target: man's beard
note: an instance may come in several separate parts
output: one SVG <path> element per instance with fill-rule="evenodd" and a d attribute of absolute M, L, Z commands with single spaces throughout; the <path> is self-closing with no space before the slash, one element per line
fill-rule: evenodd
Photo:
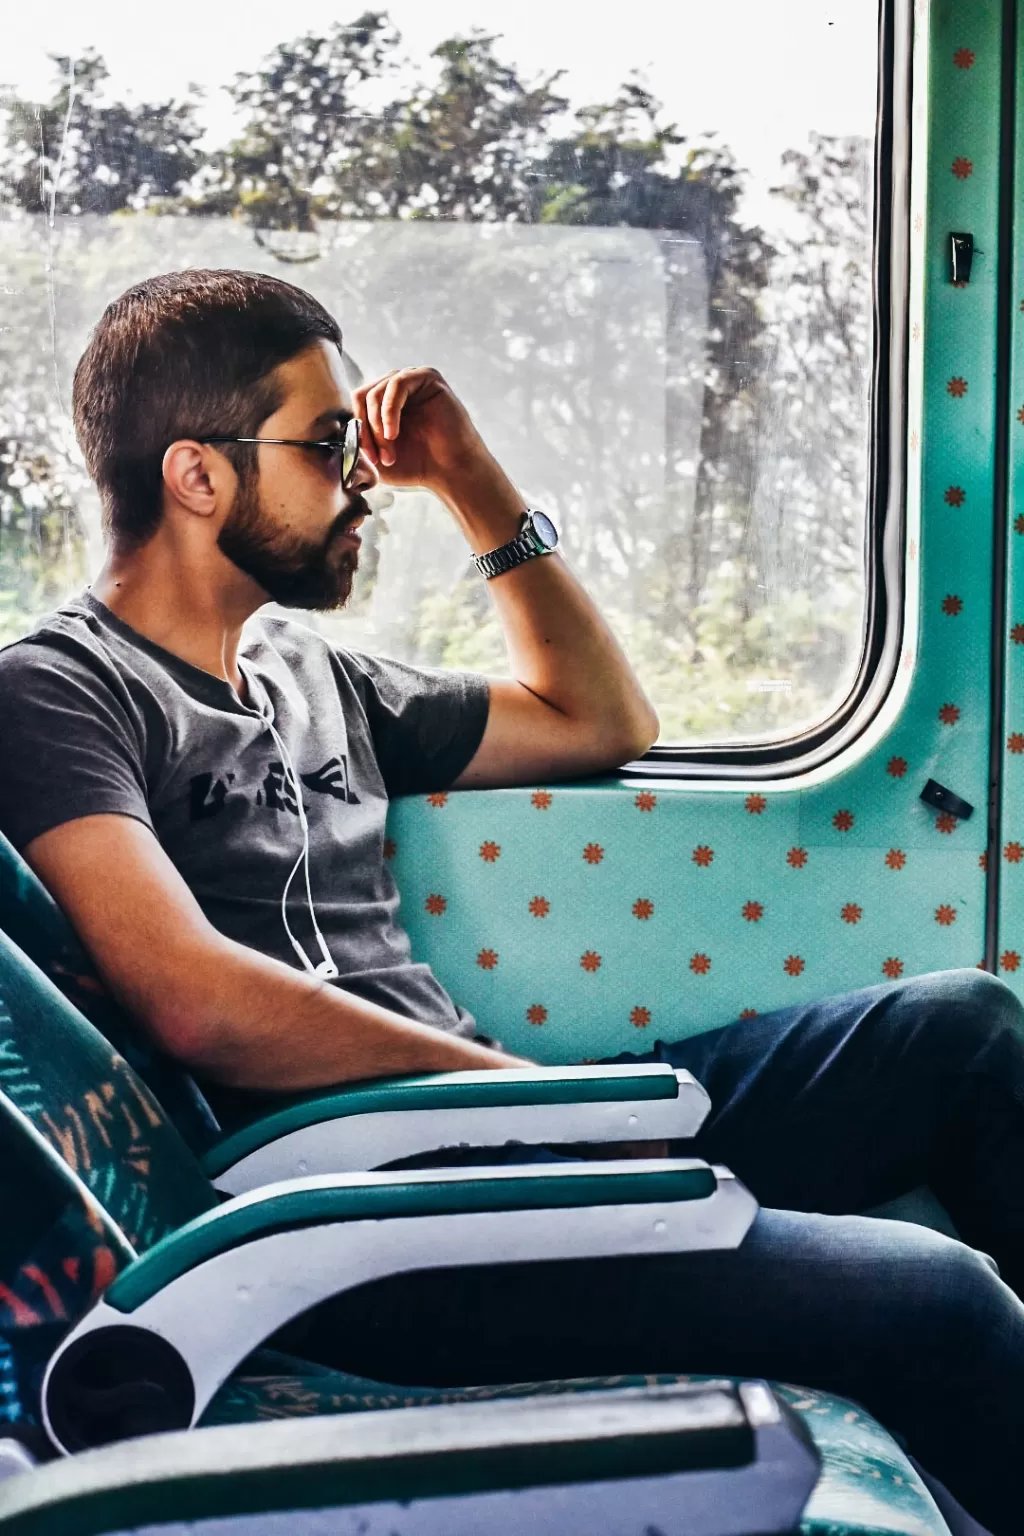
<path fill-rule="evenodd" d="M 305 540 L 290 530 L 275 526 L 260 504 L 258 483 L 242 478 L 233 509 L 218 538 L 218 547 L 231 561 L 260 585 L 270 599 L 285 607 L 328 612 L 343 607 L 349 598 L 358 564 L 358 550 L 340 544 L 339 535 L 358 517 L 371 515 L 370 507 L 360 495 L 353 498 L 346 510 L 337 517 L 325 537 L 318 541 Z"/>

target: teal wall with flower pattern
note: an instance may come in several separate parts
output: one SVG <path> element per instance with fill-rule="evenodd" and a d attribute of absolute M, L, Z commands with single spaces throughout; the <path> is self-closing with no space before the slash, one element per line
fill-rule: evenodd
<path fill-rule="evenodd" d="M 906 527 L 906 625 L 894 688 L 868 734 L 838 761 L 806 778 L 753 784 L 615 779 L 407 799 L 392 807 L 388 847 L 413 945 L 485 1032 L 539 1060 L 555 1062 L 630 1050 L 828 994 L 943 968 L 978 966 L 984 955 L 989 734 L 998 251 L 1001 8 L 996 0 L 937 0 L 915 6 Z M 1009 637 L 1009 732 L 1001 974 L 1015 986 L 1024 983 L 1023 813 L 1015 788 L 1024 770 L 1024 702 L 1018 682 L 1024 662 L 1024 538 L 1017 538 L 1015 609 L 1020 625 Z M 948 234 L 972 230 L 979 252 L 970 284 L 957 289 L 948 279 Z M 976 807 L 967 822 L 930 810 L 918 797 L 931 776 Z M 1014 494 L 1024 530 L 1024 471 L 1019 464 Z M 1018 369 L 1014 398 L 1024 402 L 1024 376 Z"/>

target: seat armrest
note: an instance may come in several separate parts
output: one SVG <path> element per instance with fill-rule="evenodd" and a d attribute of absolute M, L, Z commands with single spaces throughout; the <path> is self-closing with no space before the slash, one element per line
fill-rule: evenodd
<path fill-rule="evenodd" d="M 216 1390 L 245 1357 L 290 1320 L 330 1297 L 391 1274 L 442 1267 L 659 1254 L 737 1247 L 757 1211 L 755 1199 L 726 1171 L 692 1159 L 493 1168 L 309 1179 L 271 1187 L 211 1211 L 164 1240 L 120 1274 L 103 1298 L 69 1333 L 50 1363 L 43 1388 L 44 1418 L 54 1444 L 69 1452 L 150 1429 L 185 1427 L 198 1419 Z M 104 1381 L 104 1393 L 91 1393 L 90 1381 Z M 103 1420 L 104 1405 L 114 1403 L 113 1419 Z"/>
<path fill-rule="evenodd" d="M 334 1417 L 205 1429 L 199 1434 L 164 1434 L 48 1465 L 3 1486 L 2 1536 L 38 1536 L 39 1530 L 73 1530 L 77 1536 L 104 1536 L 173 1521 L 212 1533 L 244 1516 L 278 1516 L 273 1529 L 307 1529 L 302 1513 L 315 1510 L 316 1529 L 366 1529 L 452 1536 L 521 1536 L 521 1532 L 655 1530 L 674 1536 L 728 1532 L 733 1536 L 795 1531 L 820 1474 L 820 1457 L 799 1424 L 763 1382 L 712 1381 L 584 1392 L 353 1414 L 340 1426 Z"/>
<path fill-rule="evenodd" d="M 535 1067 L 502 1071 L 467 1071 L 376 1081 L 304 1096 L 250 1122 L 217 1143 L 203 1156 L 203 1169 L 222 1193 L 238 1195 L 280 1180 L 377 1168 L 402 1159 L 450 1148 L 690 1139 L 696 1134 L 711 1105 L 704 1088 L 687 1072 L 677 1072 L 665 1063 L 631 1066 Z"/>

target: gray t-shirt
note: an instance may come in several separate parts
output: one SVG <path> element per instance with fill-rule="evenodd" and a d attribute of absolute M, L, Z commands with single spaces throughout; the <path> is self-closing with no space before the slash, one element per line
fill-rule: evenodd
<path fill-rule="evenodd" d="M 234 940 L 301 969 L 283 926 L 280 897 L 303 844 L 297 806 L 279 748 L 258 709 L 244 706 L 231 686 L 145 639 L 87 591 L 44 620 L 30 635 L 0 650 L 0 830 L 19 850 L 53 826 L 98 812 L 132 816 L 152 829 L 214 927 Z M 270 699 L 274 722 L 300 780 L 309 831 L 311 886 L 317 919 L 345 990 L 411 1018 L 459 1034 L 472 1035 L 474 1019 L 455 1005 L 426 964 L 413 962 L 408 937 L 397 921 L 398 893 L 384 857 L 384 826 L 390 796 L 446 789 L 472 758 L 485 730 L 489 703 L 487 680 L 475 674 L 430 671 L 336 648 L 299 621 L 258 614 L 245 625 L 239 656 L 254 704 Z M 290 927 L 313 962 L 319 961 L 301 866 L 291 884 L 287 909 Z"/>

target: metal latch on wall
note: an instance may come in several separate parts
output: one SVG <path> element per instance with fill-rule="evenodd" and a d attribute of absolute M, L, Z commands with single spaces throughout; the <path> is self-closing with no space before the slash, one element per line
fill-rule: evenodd
<path fill-rule="evenodd" d="M 921 792 L 920 799 L 937 810 L 950 814 L 964 820 L 969 819 L 973 812 L 974 806 L 933 779 L 929 779 Z"/>

